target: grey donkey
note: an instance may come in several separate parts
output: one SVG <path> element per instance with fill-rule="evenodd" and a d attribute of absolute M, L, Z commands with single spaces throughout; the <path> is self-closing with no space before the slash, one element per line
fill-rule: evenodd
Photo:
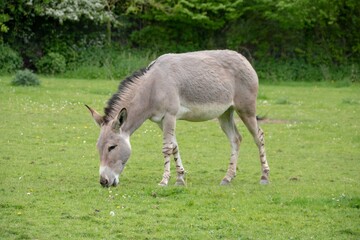
<path fill-rule="evenodd" d="M 97 146 L 100 156 L 100 184 L 105 187 L 118 185 L 120 175 L 131 154 L 130 136 L 148 119 L 158 124 L 163 132 L 163 139 L 164 173 L 159 185 L 164 186 L 168 185 L 170 177 L 170 157 L 174 156 L 177 175 L 176 185 L 185 185 L 185 170 L 183 166 L 175 133 L 176 120 L 199 121 L 204 121 L 218 118 L 221 127 L 228 138 L 231 145 L 231 152 L 230 163 L 226 174 L 220 185 L 228 185 L 235 176 L 240 143 L 242 139 L 234 122 L 234 111 L 239 116 L 253 137 L 258 148 L 261 166 L 261 184 L 269 184 L 269 166 L 266 160 L 264 134 L 257 121 L 256 114 L 256 101 L 258 89 L 258 77 L 250 63 L 240 54 L 234 51 L 226 50 L 216 50 L 212 51 L 202 51 L 177 54 L 164 54 L 151 63 L 147 68 L 143 69 L 122 81 L 117 92 L 109 100 L 103 117 L 93 109 L 87 106 L 96 122 L 100 127 L 100 134 L 97 142 Z"/>

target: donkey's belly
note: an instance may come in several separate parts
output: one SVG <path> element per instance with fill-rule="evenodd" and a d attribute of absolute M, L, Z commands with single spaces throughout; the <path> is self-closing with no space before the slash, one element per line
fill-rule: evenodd
<path fill-rule="evenodd" d="M 228 108 L 232 106 L 232 104 L 231 103 L 225 104 L 213 103 L 209 103 L 211 104 L 188 105 L 181 105 L 179 110 L 176 116 L 178 118 L 176 119 L 191 121 L 204 121 L 213 119 L 218 117 L 222 115 Z"/>

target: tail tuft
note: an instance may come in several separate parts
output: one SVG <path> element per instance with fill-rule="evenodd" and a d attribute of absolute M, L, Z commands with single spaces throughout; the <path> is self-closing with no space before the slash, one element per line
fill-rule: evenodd
<path fill-rule="evenodd" d="M 262 116 L 258 115 L 256 117 L 257 121 L 262 121 L 267 119 L 267 116 L 265 115 Z"/>

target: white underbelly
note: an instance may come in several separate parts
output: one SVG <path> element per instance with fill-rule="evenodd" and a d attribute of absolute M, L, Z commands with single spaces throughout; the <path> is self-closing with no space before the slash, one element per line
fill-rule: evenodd
<path fill-rule="evenodd" d="M 181 105 L 179 110 L 176 116 L 178 118 L 176 119 L 191 121 L 204 121 L 213 119 L 218 117 L 222 115 L 228 108 L 232 106 L 231 102 L 228 104 L 212 104 L 190 105 Z"/>

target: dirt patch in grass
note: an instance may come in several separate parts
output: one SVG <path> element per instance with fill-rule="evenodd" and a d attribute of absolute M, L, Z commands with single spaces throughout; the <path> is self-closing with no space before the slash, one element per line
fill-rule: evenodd
<path fill-rule="evenodd" d="M 297 122 L 293 120 L 281 119 L 277 119 L 265 118 L 261 118 L 263 119 L 258 119 L 258 122 L 262 124 L 285 124 Z"/>

